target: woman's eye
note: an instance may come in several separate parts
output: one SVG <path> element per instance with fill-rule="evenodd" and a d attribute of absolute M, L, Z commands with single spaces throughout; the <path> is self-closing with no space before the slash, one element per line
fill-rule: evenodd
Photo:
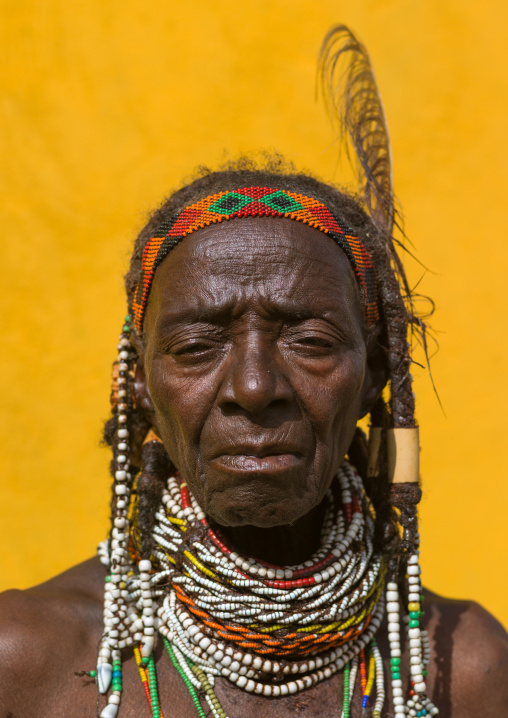
<path fill-rule="evenodd" d="M 342 342 L 338 331 L 336 331 L 324 321 L 313 320 L 311 321 L 305 321 L 292 326 L 290 325 L 284 328 L 281 337 L 288 348 L 292 347 L 293 351 L 298 351 L 312 355 L 316 355 L 328 353 L 337 349 Z"/>
<path fill-rule="evenodd" d="M 297 343 L 303 344 L 307 346 L 327 348 L 331 348 L 333 346 L 331 341 L 327 339 L 321 337 L 311 336 L 306 337 L 302 337 Z"/>
<path fill-rule="evenodd" d="M 201 354 L 207 351 L 217 348 L 214 344 L 210 343 L 200 342 L 194 342 L 183 345 L 174 348 L 172 353 L 178 356 Z"/>
<path fill-rule="evenodd" d="M 295 349 L 314 351 L 321 351 L 332 350 L 334 346 L 334 343 L 332 339 L 328 337 L 316 335 L 303 335 L 294 337 L 292 343 Z"/>

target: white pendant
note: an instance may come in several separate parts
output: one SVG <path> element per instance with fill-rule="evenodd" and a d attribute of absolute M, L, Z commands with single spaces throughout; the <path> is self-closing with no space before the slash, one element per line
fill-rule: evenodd
<path fill-rule="evenodd" d="M 118 711 L 119 706 L 114 704 L 108 703 L 105 707 L 100 714 L 100 718 L 116 718 Z"/>
<path fill-rule="evenodd" d="M 99 692 L 103 694 L 107 693 L 111 683 L 112 673 L 112 665 L 108 663 L 102 663 L 97 666 L 97 680 Z"/>

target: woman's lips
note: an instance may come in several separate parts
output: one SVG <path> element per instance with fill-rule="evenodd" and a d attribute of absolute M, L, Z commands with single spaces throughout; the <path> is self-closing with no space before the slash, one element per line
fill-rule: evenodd
<path fill-rule="evenodd" d="M 281 453 L 277 454 L 266 455 L 261 457 L 247 454 L 224 454 L 215 458 L 212 462 L 220 464 L 223 467 L 234 471 L 245 472 L 272 472 L 283 471 L 295 467 L 303 461 L 303 455 L 294 453 Z"/>

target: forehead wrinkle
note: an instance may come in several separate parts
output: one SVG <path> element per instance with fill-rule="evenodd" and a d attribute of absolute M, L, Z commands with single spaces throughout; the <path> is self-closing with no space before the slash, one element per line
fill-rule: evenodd
<path fill-rule="evenodd" d="M 168 328 L 191 323 L 202 323 L 226 326 L 244 317 L 258 317 L 265 320 L 272 320 L 292 323 L 312 319 L 322 319 L 336 326 L 341 326 L 343 331 L 353 330 L 356 307 L 353 297 L 344 296 L 341 292 L 328 291 L 325 295 L 317 293 L 316 301 L 313 301 L 313 292 L 300 286 L 295 275 L 291 288 L 286 285 L 273 286 L 257 283 L 238 285 L 232 290 L 230 277 L 226 275 L 227 283 L 213 292 L 208 291 L 201 282 L 197 293 L 187 294 L 183 302 L 173 302 L 172 297 L 167 297 L 167 302 L 163 301 L 155 321 L 159 331 L 165 332 Z M 294 300 L 294 296 L 303 298 Z"/>
<path fill-rule="evenodd" d="M 254 262 L 261 261 L 265 255 L 273 253 L 278 261 L 283 261 L 282 256 L 289 257 L 297 253 L 306 262 L 327 267 L 338 262 L 347 268 L 354 279 L 354 273 L 343 251 L 334 240 L 317 229 L 293 220 L 270 217 L 247 217 L 204 227 L 194 232 L 179 243 L 163 261 L 161 266 L 177 263 L 190 266 L 198 258 L 214 264 L 221 264 L 225 259 L 240 264 L 241 268 L 250 259 Z"/>
<path fill-rule="evenodd" d="M 361 302 L 356 279 L 346 256 L 333 240 L 315 229 L 291 220 L 276 218 L 247 218 L 200 229 L 188 237 L 173 250 L 163 262 L 156 274 L 152 290 L 163 285 L 169 288 L 159 296 L 159 310 L 163 305 L 170 315 L 173 301 L 183 309 L 182 302 L 192 311 L 205 314 L 218 305 L 217 300 L 219 293 L 225 297 L 225 303 L 246 300 L 248 294 L 260 298 L 268 305 L 274 303 L 287 304 L 288 300 L 304 298 L 305 302 L 312 300 L 314 293 L 319 294 L 321 305 L 323 301 L 323 277 L 327 283 L 325 295 L 330 312 L 346 305 L 351 312 L 354 304 L 361 312 Z M 188 292 L 188 285 L 192 280 L 200 296 L 192 295 Z M 236 297 L 231 297 L 231 290 L 235 285 Z"/>
<path fill-rule="evenodd" d="M 238 223 L 238 231 L 234 233 L 234 240 L 231 232 L 213 233 L 213 241 L 209 236 L 213 226 L 202 229 L 193 234 L 191 241 L 193 243 L 192 252 L 212 263 L 222 262 L 226 259 L 244 264 L 249 257 L 253 262 L 260 261 L 266 256 L 274 254 L 277 261 L 284 262 L 283 257 L 288 257 L 294 254 L 296 249 L 299 256 L 303 260 L 324 266 L 330 266 L 340 254 L 345 257 L 343 250 L 336 244 L 334 240 L 315 229 L 286 219 L 283 232 L 281 226 L 277 226 L 270 231 L 261 233 L 249 231 L 249 222 Z M 295 238 L 295 229 L 309 230 L 312 234 L 304 243 L 301 237 Z M 326 250 L 327 257 L 321 257 L 319 253 Z M 273 218 L 253 218 L 265 220 Z M 321 238 L 326 241 L 320 243 Z M 293 229 L 293 234 L 288 230 Z M 232 226 L 227 224 L 228 229 Z"/>
<path fill-rule="evenodd" d="M 319 278 L 326 271 L 330 285 L 335 284 L 338 295 L 344 288 L 344 279 L 348 288 L 357 296 L 358 290 L 353 271 L 343 251 L 330 238 L 325 238 L 332 250 L 328 257 L 324 258 L 315 253 L 310 246 L 298 247 L 286 237 L 273 238 L 277 244 L 265 246 L 253 245 L 251 240 L 232 243 L 230 240 L 221 237 L 219 241 L 211 243 L 204 237 L 194 247 L 197 255 L 207 259 L 207 278 L 214 277 L 219 278 L 226 277 L 229 284 L 233 278 L 244 284 L 251 284 L 255 282 L 262 285 L 282 276 L 297 288 L 301 285 L 302 278 L 314 272 Z M 196 256 L 193 251 L 186 259 L 185 263 L 190 274 L 194 274 Z M 292 294 L 292 288 L 286 282 L 285 287 L 286 296 Z M 345 273 L 340 269 L 345 270 L 346 277 L 340 275 Z M 298 249 L 296 257 L 294 249 Z"/>
<path fill-rule="evenodd" d="M 305 261 L 298 261 L 294 266 L 288 266 L 284 260 L 270 255 L 268 269 L 265 260 L 259 267 L 244 261 L 232 267 L 229 263 L 218 261 L 215 267 L 207 267 L 206 273 L 191 268 L 186 281 L 190 281 L 192 275 L 197 279 L 195 292 L 181 293 L 177 304 L 187 306 L 196 315 L 209 315 L 215 311 L 223 311 L 236 305 L 239 309 L 254 301 L 260 301 L 266 309 L 273 313 L 278 307 L 285 313 L 309 315 L 315 298 L 317 303 L 328 312 L 353 303 L 356 297 L 356 286 L 351 271 L 344 277 L 339 277 L 337 273 L 328 271 L 326 290 L 323 294 L 322 273 L 315 268 L 313 272 Z M 173 292 L 169 291 L 162 299 L 162 304 L 171 306 L 174 300 Z M 297 304 L 311 306 L 306 311 L 295 308 L 289 313 L 289 305 L 296 300 Z"/>

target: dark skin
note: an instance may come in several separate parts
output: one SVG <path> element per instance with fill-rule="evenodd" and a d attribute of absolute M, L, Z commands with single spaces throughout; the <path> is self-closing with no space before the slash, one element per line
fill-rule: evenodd
<path fill-rule="evenodd" d="M 348 448 L 358 418 L 367 412 L 384 384 L 384 369 L 377 350 L 375 331 L 367 331 L 353 274 L 343 253 L 323 234 L 302 224 L 270 218 L 247 219 L 201 229 L 176 248 L 157 270 L 146 316 L 144 341 L 137 377 L 138 398 L 159 432 L 167 449 L 202 506 L 241 551 L 283 565 L 306 560 L 318 544 L 323 497 Z M 0 598 L 0 718 L 94 717 L 97 691 L 93 680 L 73 673 L 93 668 L 102 628 L 102 595 L 105 570 L 95 558 L 40 586 L 23 592 L 9 591 Z M 508 715 L 508 640 L 501 626 L 475 603 L 445 600 L 428 593 L 425 618 L 434 656 L 429 671 L 429 691 L 445 718 L 493 718 Z M 218 679 L 216 689 L 224 709 L 231 718 L 304 716 L 308 718 L 340 716 L 341 674 L 299 695 L 275 700 L 247 694 Z M 188 692 L 158 644 L 156 658 L 161 704 L 165 718 L 196 715 Z M 125 655 L 123 695 L 119 718 L 148 718 L 149 710 L 132 654 Z M 377 637 L 383 656 L 389 656 L 384 628 Z M 390 691 L 385 716 L 392 715 Z M 357 700 L 352 716 L 360 716 Z"/>

